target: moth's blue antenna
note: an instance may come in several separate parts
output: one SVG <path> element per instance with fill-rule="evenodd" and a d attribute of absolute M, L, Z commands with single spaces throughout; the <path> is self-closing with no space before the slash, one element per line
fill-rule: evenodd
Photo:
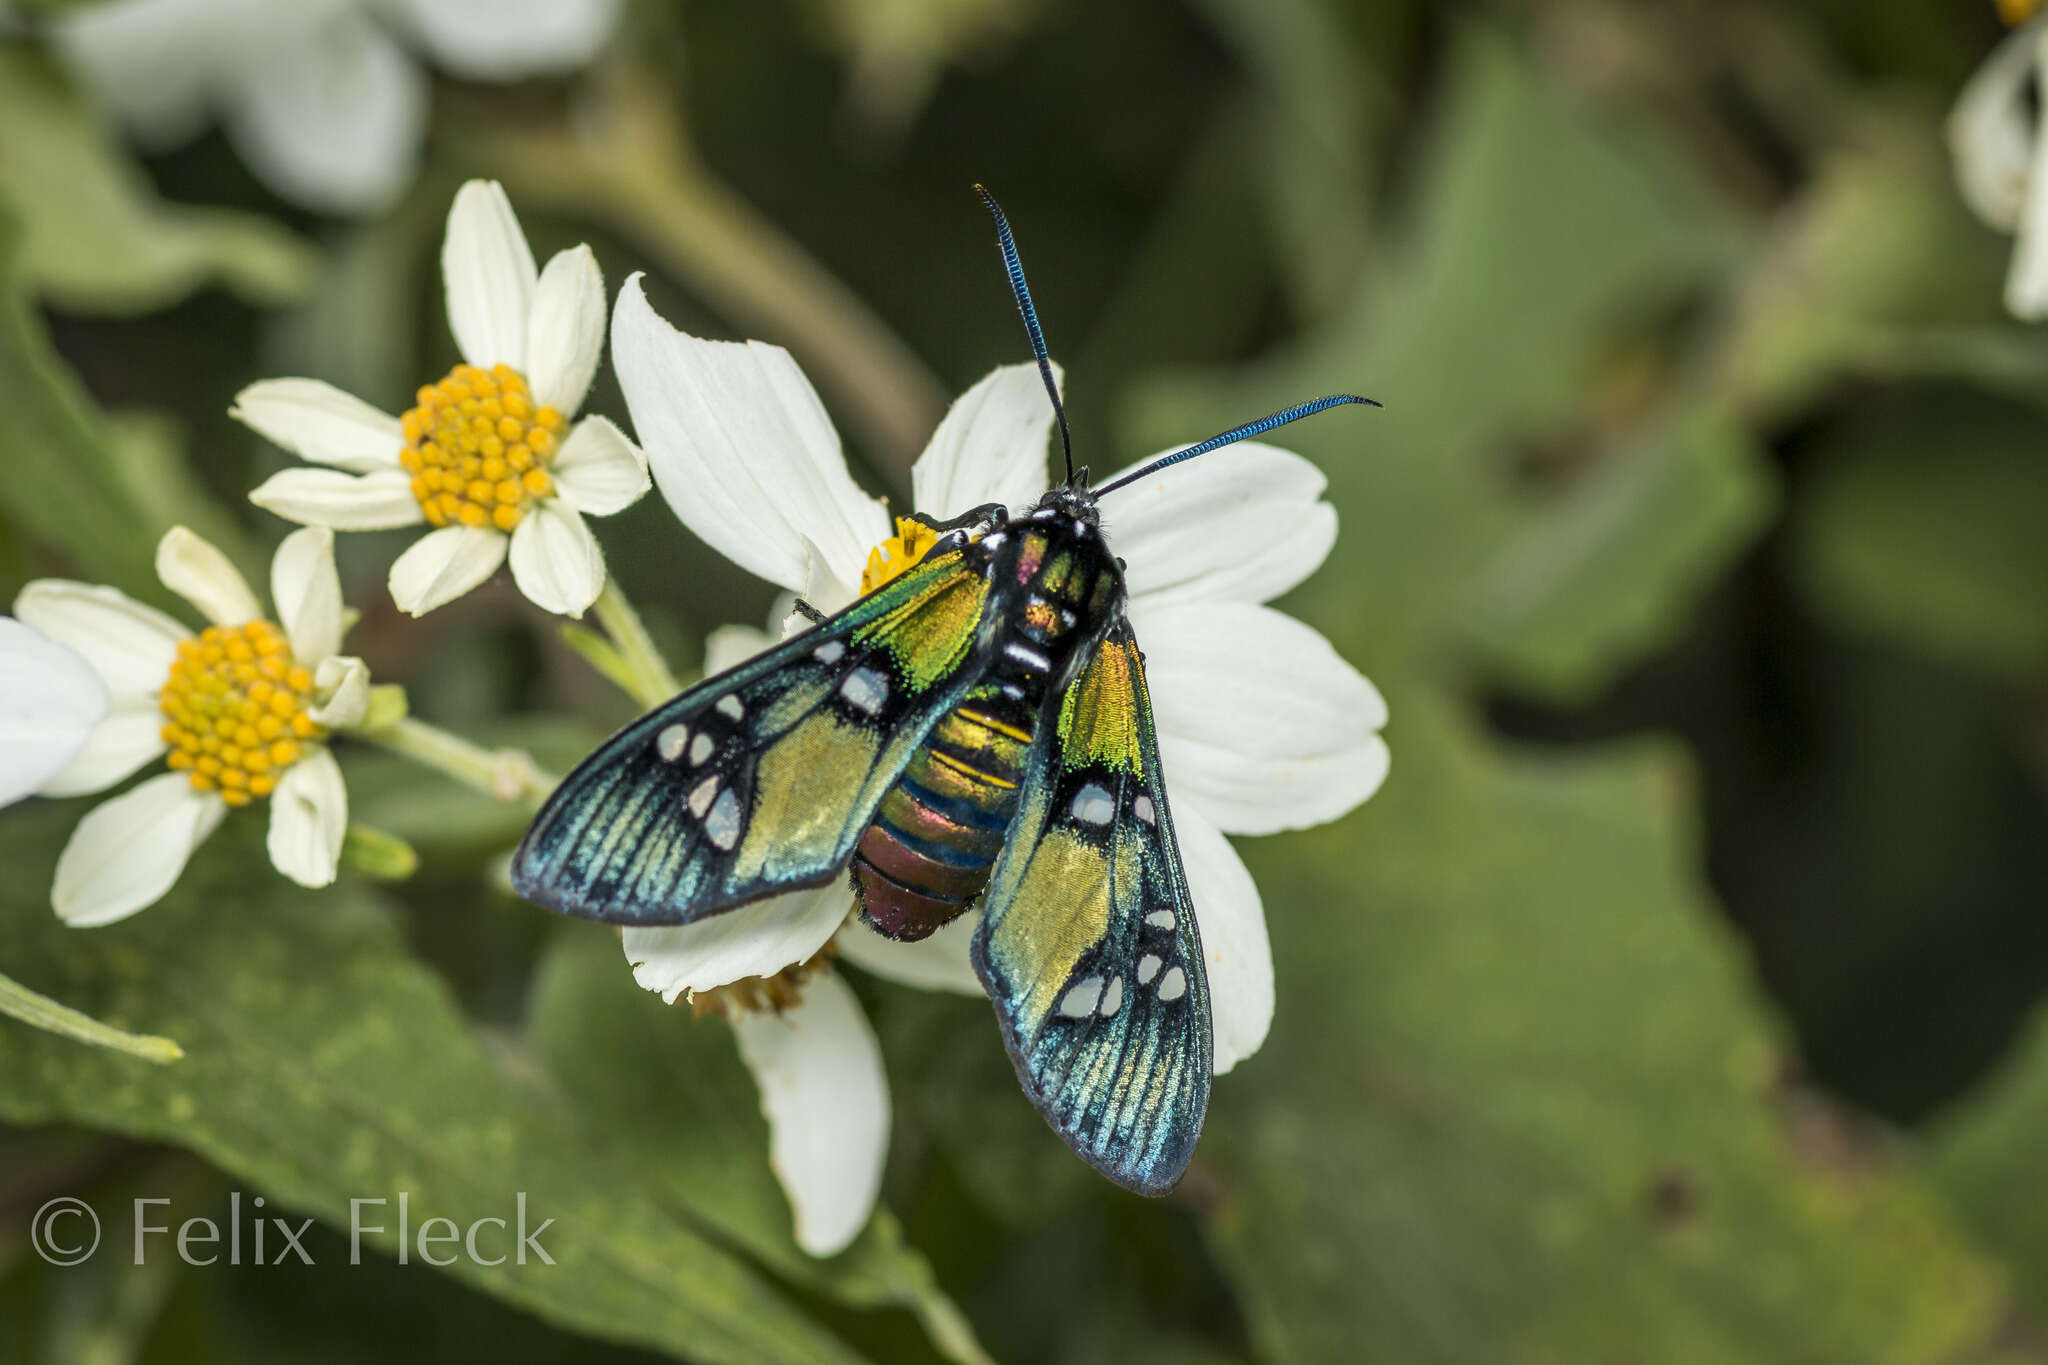
<path fill-rule="evenodd" d="M 1025 326 L 1044 385 L 1052 403 L 1059 427 L 1068 482 L 1073 480 L 1070 432 L 1041 328 L 1031 298 L 1010 227 L 1001 209 L 985 187 L 977 183 L 974 187 L 993 217 L 997 229 L 1000 249 L 1017 308 Z"/>
<path fill-rule="evenodd" d="M 1096 495 L 1100 497 L 1167 467 L 1196 457 L 1232 443 L 1255 436 L 1338 405 L 1353 404 L 1381 406 L 1377 401 L 1355 395 L 1341 394 L 1322 397 L 1288 408 L 1226 432 L 1157 460 L 1096 490 Z"/>

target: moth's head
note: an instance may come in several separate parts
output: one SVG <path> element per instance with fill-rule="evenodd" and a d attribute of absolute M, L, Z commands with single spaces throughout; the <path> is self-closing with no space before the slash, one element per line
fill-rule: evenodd
<path fill-rule="evenodd" d="M 1084 467 L 1067 483 L 1049 490 L 1029 515 L 1028 520 L 1043 522 L 1069 521 L 1076 524 L 1076 529 L 1099 530 L 1100 523 L 1096 496 L 1087 486 L 1088 472 Z"/>

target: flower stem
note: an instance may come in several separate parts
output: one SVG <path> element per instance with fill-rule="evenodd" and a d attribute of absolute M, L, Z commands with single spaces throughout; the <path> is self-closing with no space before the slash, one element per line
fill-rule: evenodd
<path fill-rule="evenodd" d="M 525 751 L 508 748 L 490 750 L 428 723 L 406 717 L 380 729 L 357 733 L 357 737 L 450 777 L 499 800 L 519 803 L 535 811 L 559 779 L 542 771 Z"/>
<path fill-rule="evenodd" d="M 945 408 L 938 380 L 876 314 L 802 246 L 714 175 L 693 150 L 672 88 L 631 62 L 618 62 L 594 72 L 591 109 L 573 124 L 517 124 L 484 116 L 454 119 L 468 154 L 507 182 L 516 200 L 543 205 L 558 212 L 596 217 L 633 239 L 668 272 L 739 326 L 789 346 L 819 381 L 876 457 L 897 476 L 905 476 Z"/>
<path fill-rule="evenodd" d="M 627 670 L 627 678 L 619 680 L 638 703 L 649 709 L 667 700 L 680 690 L 679 685 L 649 635 L 641 618 L 625 595 L 615 575 L 608 574 L 603 588 L 594 605 L 595 614 L 609 636 Z"/>
<path fill-rule="evenodd" d="M 31 990 L 8 977 L 0 974 L 0 1012 L 41 1029 L 82 1042 L 123 1052 L 157 1063 L 177 1061 L 185 1055 L 181 1047 L 170 1038 L 129 1033 L 115 1028 Z"/>

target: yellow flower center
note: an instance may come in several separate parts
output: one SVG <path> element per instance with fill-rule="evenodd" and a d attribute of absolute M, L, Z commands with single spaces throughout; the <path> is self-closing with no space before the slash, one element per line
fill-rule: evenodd
<path fill-rule="evenodd" d="M 2029 20 L 2042 9 L 2044 0 L 1996 0 L 1998 13 L 2003 21 L 2009 26 L 2017 26 Z"/>
<path fill-rule="evenodd" d="M 546 468 L 567 426 L 566 418 L 552 407 L 535 406 L 524 376 L 507 365 L 498 365 L 488 372 L 467 364 L 456 366 L 444 380 L 417 390 L 417 406 L 401 416 L 405 444 L 400 457 L 424 516 L 434 525 L 494 526 L 507 533 L 516 527 L 534 499 L 553 495 L 554 484 Z"/>
<path fill-rule="evenodd" d="M 922 523 L 910 518 L 897 518 L 895 522 L 897 534 L 871 549 L 863 572 L 860 591 L 864 597 L 899 576 L 920 561 L 938 540 L 937 534 Z"/>
<path fill-rule="evenodd" d="M 193 788 L 218 792 L 229 805 L 239 806 L 274 792 L 279 774 L 302 756 L 305 741 L 320 738 L 325 732 L 305 711 L 315 682 L 310 670 L 292 660 L 289 643 L 278 625 L 260 620 L 233 627 L 214 626 L 181 642 L 167 678 L 159 693 L 159 708 L 166 719 L 159 736 L 171 748 L 166 760 L 172 769 L 187 772 Z"/>

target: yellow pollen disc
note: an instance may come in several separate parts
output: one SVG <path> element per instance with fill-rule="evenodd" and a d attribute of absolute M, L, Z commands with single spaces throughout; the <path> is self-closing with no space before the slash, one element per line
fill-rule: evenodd
<path fill-rule="evenodd" d="M 938 540 L 937 534 L 922 523 L 910 518 L 897 518 L 895 524 L 897 534 L 871 549 L 862 577 L 860 593 L 865 596 L 899 576 L 920 561 Z"/>
<path fill-rule="evenodd" d="M 428 521 L 434 525 L 494 526 L 507 533 L 517 526 L 535 499 L 552 495 L 555 486 L 545 468 L 567 430 L 568 420 L 553 408 L 535 405 L 524 377 L 510 366 L 498 365 L 487 371 L 466 364 L 456 366 L 445 379 L 416 391 L 417 406 L 402 415 L 401 465 L 412 477 L 411 490 Z"/>
<path fill-rule="evenodd" d="M 1998 13 L 2003 21 L 2009 26 L 2017 26 L 2029 20 L 2042 9 L 2044 0 L 1996 0 Z"/>
<path fill-rule="evenodd" d="M 280 772 L 304 754 L 302 740 L 321 737 L 325 731 L 305 712 L 314 686 L 311 671 L 293 662 L 288 641 L 279 626 L 261 620 L 234 627 L 215 626 L 181 642 L 158 699 L 164 722 L 159 735 L 170 751 L 166 760 L 171 770 L 185 772 L 194 789 L 218 792 L 227 804 L 239 806 L 274 792 Z"/>

